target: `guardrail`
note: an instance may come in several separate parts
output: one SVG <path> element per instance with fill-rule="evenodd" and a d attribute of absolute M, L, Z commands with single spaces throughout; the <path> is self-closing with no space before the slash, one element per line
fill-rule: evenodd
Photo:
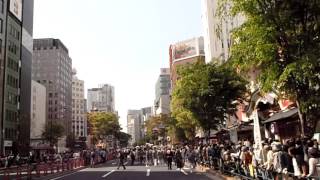
<path fill-rule="evenodd" d="M 23 178 L 32 179 L 32 177 L 36 177 L 47 176 L 48 174 L 52 174 L 76 169 L 84 166 L 84 160 L 80 158 L 76 158 L 78 159 L 71 159 L 66 162 L 62 161 L 56 162 L 52 162 L 33 164 L 24 165 L 18 166 L 14 166 L 6 168 L 1 168 L 0 171 L 0 179 L 8 180 L 15 179 L 19 180 Z"/>

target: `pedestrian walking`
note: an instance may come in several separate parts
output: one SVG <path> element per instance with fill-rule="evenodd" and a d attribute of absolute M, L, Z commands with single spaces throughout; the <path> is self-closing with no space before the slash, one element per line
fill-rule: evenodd
<path fill-rule="evenodd" d="M 95 152 L 93 151 L 91 151 L 90 156 L 90 167 L 94 167 L 95 163 Z"/>
<path fill-rule="evenodd" d="M 178 149 L 175 155 L 176 159 L 176 163 L 178 171 L 179 170 L 181 170 L 182 166 L 183 168 L 182 155 L 179 149 Z"/>
<path fill-rule="evenodd" d="M 173 157 L 173 153 L 169 148 L 166 153 L 167 164 L 168 166 L 168 170 L 172 170 L 172 163 Z"/>
<path fill-rule="evenodd" d="M 135 158 L 135 150 L 132 150 L 130 153 L 131 162 L 131 166 L 135 165 L 134 164 Z"/>
<path fill-rule="evenodd" d="M 119 155 L 119 159 L 118 168 L 117 167 L 118 171 L 121 165 L 124 169 L 125 171 L 126 168 L 124 164 L 125 155 L 120 149 Z"/>

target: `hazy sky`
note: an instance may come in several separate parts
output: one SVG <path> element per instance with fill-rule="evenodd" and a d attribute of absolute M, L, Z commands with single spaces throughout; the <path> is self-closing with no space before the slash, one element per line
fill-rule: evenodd
<path fill-rule="evenodd" d="M 107 83 L 115 86 L 115 100 L 116 108 L 119 112 L 121 125 L 126 131 L 126 114 L 128 109 L 138 109 L 153 105 L 153 101 L 155 97 L 155 84 L 162 67 L 169 67 L 168 50 L 170 44 L 179 41 L 202 35 L 201 16 L 201 0 L 35 0 L 34 19 L 34 38 L 58 38 L 66 45 L 69 50 L 69 54 L 73 61 L 73 67 L 77 69 L 79 78 L 85 80 L 85 89 L 96 87 L 100 84 Z"/>

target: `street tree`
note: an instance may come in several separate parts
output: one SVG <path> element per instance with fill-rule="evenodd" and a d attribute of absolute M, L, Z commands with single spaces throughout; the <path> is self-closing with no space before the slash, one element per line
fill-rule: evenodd
<path fill-rule="evenodd" d="M 56 145 L 58 142 L 59 138 L 61 138 L 63 136 L 64 132 L 64 127 L 60 124 L 56 122 L 51 121 L 51 122 L 46 124 L 42 133 L 42 137 L 49 142 L 50 142 L 51 145 Z"/>
<path fill-rule="evenodd" d="M 177 121 L 175 125 L 180 128 L 183 129 L 185 135 L 187 139 L 192 141 L 195 137 L 196 133 L 196 128 L 199 127 L 199 124 L 193 113 L 182 105 L 183 101 L 176 96 L 173 96 L 172 99 L 171 108 L 172 116 L 175 117 L 176 121 Z"/>
<path fill-rule="evenodd" d="M 127 147 L 131 138 L 131 135 L 121 131 L 116 135 L 117 140 L 118 139 L 120 143 L 121 148 L 122 147 Z"/>
<path fill-rule="evenodd" d="M 90 124 L 90 132 L 96 140 L 103 139 L 110 135 L 111 136 L 116 137 L 116 135 L 120 132 L 121 128 L 119 122 L 118 117 L 116 114 L 107 112 L 94 112 L 88 114 L 88 120 Z"/>
<path fill-rule="evenodd" d="M 213 129 L 220 129 L 228 115 L 235 112 L 238 100 L 242 99 L 246 91 L 246 81 L 226 65 L 219 65 L 212 63 L 207 64 L 200 62 L 189 65 L 181 66 L 178 70 L 179 80 L 178 80 L 172 96 L 173 115 L 177 118 L 178 124 L 190 123 L 189 126 L 199 124 L 202 129 L 206 132 L 206 136 L 209 136 L 210 130 Z M 185 118 L 181 118 L 178 106 L 186 113 Z M 193 118 L 195 118 L 195 122 Z"/>
<path fill-rule="evenodd" d="M 162 115 L 154 116 L 150 117 L 145 123 L 144 127 L 146 128 L 146 136 L 148 140 L 154 141 L 158 139 L 158 136 L 165 137 L 167 130 L 168 124 L 170 120 L 170 118 L 169 116 L 165 114 L 160 114 Z"/>
<path fill-rule="evenodd" d="M 308 0 L 236 0 L 220 0 L 220 11 L 219 15 L 226 16 L 236 16 L 240 14 L 245 16 L 246 20 L 240 27 L 235 29 L 232 34 L 232 41 L 230 62 L 231 61 L 234 67 L 244 73 L 253 68 L 259 69 L 260 73 L 257 80 L 260 87 L 263 92 L 277 91 L 284 98 L 290 99 L 298 104 L 303 136 L 307 126 L 312 129 L 307 129 L 312 135 L 320 110 L 320 44 L 320 2 Z M 232 4 L 231 11 L 226 7 Z"/>

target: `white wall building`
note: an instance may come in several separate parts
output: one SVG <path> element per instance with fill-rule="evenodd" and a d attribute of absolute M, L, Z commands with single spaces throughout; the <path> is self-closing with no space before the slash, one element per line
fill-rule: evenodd
<path fill-rule="evenodd" d="M 31 127 L 30 133 L 31 145 L 34 145 L 34 142 L 36 142 L 42 139 L 42 133 L 44 130 L 46 122 L 46 87 L 41 84 L 33 80 L 32 79 L 31 88 L 31 122 L 30 129 Z"/>
<path fill-rule="evenodd" d="M 88 89 L 87 96 L 87 110 L 90 111 L 95 110 L 93 111 L 108 112 L 115 112 L 115 94 L 114 87 L 110 85 L 106 84 L 104 84 L 99 87 L 100 88 L 94 88 Z"/>
<path fill-rule="evenodd" d="M 202 19 L 204 38 L 204 45 L 206 60 L 206 62 L 210 62 L 210 61 L 219 59 L 220 61 L 219 63 L 225 62 L 230 56 L 230 47 L 232 43 L 231 40 L 231 31 L 235 28 L 240 26 L 245 20 L 244 16 L 239 15 L 235 17 L 231 17 L 225 16 L 220 18 L 217 13 L 218 3 L 219 0 L 202 0 Z M 225 8 L 230 9 L 230 6 Z"/>
<path fill-rule="evenodd" d="M 77 137 L 86 137 L 87 135 L 87 117 L 85 104 L 84 89 L 84 82 L 83 80 L 79 80 L 76 75 L 76 71 L 74 68 L 73 72 L 72 83 L 72 131 L 76 138 Z"/>

